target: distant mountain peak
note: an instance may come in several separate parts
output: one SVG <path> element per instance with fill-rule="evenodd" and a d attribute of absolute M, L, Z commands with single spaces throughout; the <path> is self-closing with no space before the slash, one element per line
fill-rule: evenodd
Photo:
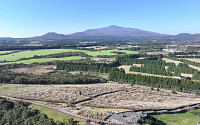
<path fill-rule="evenodd" d="M 150 36 L 164 36 L 164 34 L 157 33 L 148 31 L 141 30 L 136 28 L 126 28 L 114 25 L 109 25 L 111 26 L 100 28 L 94 29 L 90 29 L 85 31 L 72 34 L 69 35 L 72 36 L 107 36 L 124 37 L 133 37 Z"/>
<path fill-rule="evenodd" d="M 106 28 L 122 28 L 122 27 L 115 25 L 111 25 Z"/>

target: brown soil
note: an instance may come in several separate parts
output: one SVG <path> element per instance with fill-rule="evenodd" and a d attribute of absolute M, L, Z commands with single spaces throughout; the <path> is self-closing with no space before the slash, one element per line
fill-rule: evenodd
<path fill-rule="evenodd" d="M 40 65 L 42 66 L 38 66 L 27 68 L 20 68 L 10 69 L 10 71 L 16 72 L 19 73 L 23 73 L 21 72 L 28 73 L 39 74 L 46 73 L 54 71 L 54 69 L 57 67 L 54 65 Z"/>

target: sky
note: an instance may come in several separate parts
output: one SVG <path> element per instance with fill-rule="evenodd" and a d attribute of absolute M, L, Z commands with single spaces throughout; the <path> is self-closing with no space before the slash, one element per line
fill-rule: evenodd
<path fill-rule="evenodd" d="M 161 33 L 170 34 L 174 35 L 180 33 L 200 33 L 200 0 L 0 0 L 0 37 L 16 37 L 16 38 L 37 36 L 42 35 L 48 32 L 55 32 L 64 34 L 68 34 L 96 28 L 106 27 L 110 25 L 115 25 L 123 27 L 129 27 L 134 28 Z"/>

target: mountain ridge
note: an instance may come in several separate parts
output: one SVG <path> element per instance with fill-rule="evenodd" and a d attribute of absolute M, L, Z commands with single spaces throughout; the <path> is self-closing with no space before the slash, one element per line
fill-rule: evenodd
<path fill-rule="evenodd" d="M 50 40 L 63 39 L 72 38 L 91 37 L 141 37 L 139 38 L 143 37 L 147 38 L 148 37 L 162 37 L 180 39 L 195 39 L 200 40 L 200 35 L 199 33 L 193 34 L 186 33 L 182 33 L 175 35 L 163 34 L 155 32 L 142 30 L 141 29 L 133 28 L 126 28 L 114 25 L 109 25 L 111 26 L 99 28 L 93 29 L 89 29 L 81 32 L 77 32 L 70 34 L 59 34 L 55 32 L 49 32 L 43 35 L 39 36 L 30 37 L 26 38 L 20 38 L 4 37 L 0 37 L 0 40 Z"/>
<path fill-rule="evenodd" d="M 127 28 L 121 27 L 114 25 L 109 25 L 111 26 L 101 28 L 91 29 L 86 30 L 82 32 L 72 33 L 74 34 L 69 34 L 69 36 L 116 36 L 121 37 L 119 36 L 125 37 L 129 37 L 133 36 L 131 37 L 146 36 L 164 36 L 164 34 L 157 33 L 155 32 L 147 31 L 135 28 Z"/>

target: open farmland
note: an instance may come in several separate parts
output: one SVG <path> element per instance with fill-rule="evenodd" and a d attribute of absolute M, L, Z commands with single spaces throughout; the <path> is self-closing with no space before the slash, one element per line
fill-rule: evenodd
<path fill-rule="evenodd" d="M 0 55 L 1 54 L 11 53 L 13 51 L 0 51 Z"/>
<path fill-rule="evenodd" d="M 79 59 L 83 59 L 83 56 L 82 58 L 77 56 L 75 57 L 76 56 L 61 58 L 45 58 L 33 59 L 17 61 L 23 58 L 29 58 L 35 56 L 35 55 L 40 56 L 48 55 L 52 54 L 68 52 L 82 52 L 91 56 L 106 55 L 118 55 L 115 53 L 110 53 L 114 51 L 121 52 L 125 52 L 127 54 L 132 54 L 139 53 L 135 51 L 117 50 L 111 50 L 93 51 L 82 50 L 70 49 L 43 49 L 41 50 L 33 50 L 22 51 L 15 53 L 5 55 L 1 55 L 0 57 L 0 61 L 12 61 L 14 62 L 10 62 L 0 63 L 0 65 L 16 63 L 21 63 L 28 64 L 36 62 L 45 62 L 57 60 L 68 60 Z M 8 51 L 1 51 L 2 53 Z"/>
<path fill-rule="evenodd" d="M 118 55 L 115 53 L 110 53 L 114 51 L 121 52 L 125 52 L 127 54 L 134 54 L 139 53 L 137 51 L 133 51 L 121 50 L 113 49 L 115 50 L 108 50 L 94 51 L 90 51 L 85 53 L 92 56 L 105 55 Z"/>
<path fill-rule="evenodd" d="M 15 63 L 20 64 L 20 63 L 27 64 L 36 63 L 36 62 L 40 63 L 45 62 L 56 61 L 60 61 L 73 60 L 84 59 L 87 57 L 73 56 L 69 56 L 71 57 L 57 58 L 42 58 L 34 59 L 24 60 L 13 62 L 0 63 L 0 65 L 11 64 Z"/>
<path fill-rule="evenodd" d="M 22 58 L 26 58 L 33 57 L 35 55 L 39 56 L 44 55 L 48 55 L 57 53 L 70 52 L 76 52 L 81 50 L 69 49 L 43 49 L 41 50 L 33 50 L 33 51 L 31 50 L 23 51 L 16 53 L 5 55 L 0 56 L 0 61 L 6 60 L 7 61 L 14 61 L 18 60 Z"/>
<path fill-rule="evenodd" d="M 162 90 L 158 91 L 154 90 L 150 90 L 150 88 L 146 87 L 115 84 L 104 84 L 82 85 L 16 85 L 1 85 L 0 91 L 0 95 L 2 95 L 19 98 L 25 99 L 36 100 L 51 102 L 60 102 L 65 103 L 69 105 L 74 103 L 75 104 L 79 104 L 94 107 L 108 108 L 112 108 L 139 109 L 153 109 L 172 108 L 197 103 L 200 101 L 200 98 L 195 97 L 189 94 L 181 94 L 183 93 L 176 94 L 172 94 L 171 91 Z"/>
<path fill-rule="evenodd" d="M 189 111 L 185 113 L 181 113 L 169 114 L 153 115 L 151 116 L 157 119 L 158 121 L 157 125 L 197 125 L 197 122 L 199 122 L 200 117 L 199 113 L 200 115 L 200 109 L 192 111 Z"/>

